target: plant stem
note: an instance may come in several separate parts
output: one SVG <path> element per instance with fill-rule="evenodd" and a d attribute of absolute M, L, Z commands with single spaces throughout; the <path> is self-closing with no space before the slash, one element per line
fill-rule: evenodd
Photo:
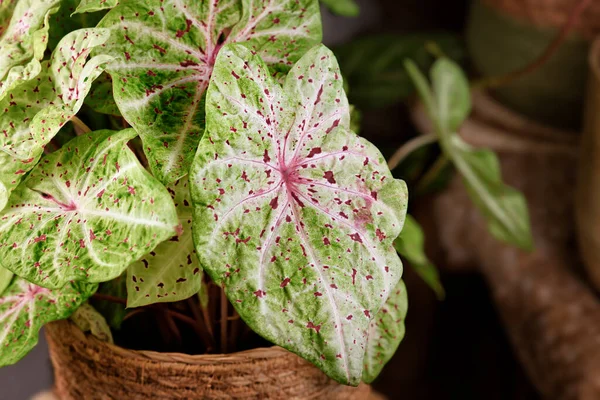
<path fill-rule="evenodd" d="M 199 310 L 200 304 L 196 305 L 192 298 L 188 298 L 187 301 L 190 310 L 194 317 L 194 329 L 199 336 L 201 337 L 205 344 L 206 352 L 209 353 L 214 349 L 214 338 L 207 328 L 203 322 L 203 318 Z"/>
<path fill-rule="evenodd" d="M 450 161 L 443 153 L 434 163 L 431 167 L 419 181 L 415 189 L 415 194 L 423 194 L 428 185 L 430 185 L 435 179 L 441 171 L 449 165 Z"/>
<path fill-rule="evenodd" d="M 582 14 L 592 2 L 592 0 L 580 0 L 578 4 L 573 9 L 567 21 L 559 33 L 540 56 L 527 65 L 519 69 L 500 76 L 494 76 L 475 81 L 472 85 L 472 89 L 477 89 L 481 90 L 500 87 L 513 82 L 515 80 L 535 71 L 551 59 L 566 39 Z"/>
<path fill-rule="evenodd" d="M 394 170 L 405 158 L 420 147 L 428 144 L 436 142 L 438 140 L 436 135 L 432 133 L 429 133 L 424 135 L 420 135 L 414 138 L 407 142 L 396 150 L 396 151 L 388 161 L 388 166 L 390 170 Z"/>
<path fill-rule="evenodd" d="M 181 314 L 169 309 L 168 306 L 165 305 L 164 309 L 166 318 L 165 319 L 168 325 L 169 329 L 173 335 L 179 347 L 181 347 L 182 341 L 182 337 L 178 327 L 173 318 L 177 315 L 180 315 L 184 317 L 189 318 Z"/>
<path fill-rule="evenodd" d="M 118 297 L 100 293 L 96 293 L 92 295 L 92 299 L 93 298 L 97 300 L 105 301 L 122 304 L 125 305 L 127 304 L 127 300 L 123 298 Z"/>
<path fill-rule="evenodd" d="M 74 126 L 76 135 L 79 136 L 83 134 L 91 132 L 91 129 L 82 121 L 76 116 L 71 117 L 71 121 Z"/>
<path fill-rule="evenodd" d="M 220 309 L 221 319 L 220 323 L 221 329 L 220 333 L 221 337 L 221 350 L 223 353 L 227 353 L 227 341 L 228 337 L 227 332 L 228 326 L 227 328 L 228 320 L 228 300 L 225 294 L 224 289 L 222 289 L 220 299 Z"/>
<path fill-rule="evenodd" d="M 230 338 L 230 351 L 235 351 L 237 346 L 237 337 L 239 333 L 239 329 L 240 317 L 234 307 L 233 312 L 234 314 L 232 320 Z"/>

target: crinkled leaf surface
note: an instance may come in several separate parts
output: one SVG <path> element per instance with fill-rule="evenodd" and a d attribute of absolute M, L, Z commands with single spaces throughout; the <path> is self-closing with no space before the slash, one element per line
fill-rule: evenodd
<path fill-rule="evenodd" d="M 490 233 L 498 239 L 526 250 L 532 250 L 533 242 L 526 200 L 522 193 L 504 184 L 501 177 L 500 165 L 497 156 L 492 151 L 485 149 L 475 149 L 463 141 L 456 132 L 471 110 L 470 92 L 467 79 L 461 69 L 449 59 L 440 59 L 433 66 L 431 72 L 431 87 L 424 76 L 412 62 L 407 62 L 406 67 L 424 104 L 429 117 L 432 121 L 444 153 L 452 162 L 461 175 L 466 188 L 472 200 L 487 220 Z"/>
<path fill-rule="evenodd" d="M 143 168 L 126 144 L 136 133 L 131 129 L 119 132 L 96 131 L 75 138 L 58 151 L 44 157 L 12 195 L 8 206 L 0 216 L 0 262 L 2 266 L 39 285 L 50 288 L 59 288 L 71 280 L 102 282 L 117 277 L 133 262 L 173 235 L 178 222 L 173 203 L 166 189 Z"/>
<path fill-rule="evenodd" d="M 53 321 L 67 318 L 95 291 L 97 284 L 69 283 L 59 289 L 51 290 L 34 285 L 21 278 L 15 277 L 10 285 L 0 298 L 0 367 L 13 364 L 20 360 L 37 344 L 39 331 L 44 324 Z"/>
<path fill-rule="evenodd" d="M 4 268 L 0 267 L 0 295 L 1 295 L 11 282 L 14 275 L 12 272 Z"/>
<path fill-rule="evenodd" d="M 223 49 L 218 57 L 207 97 L 207 133 L 200 144 L 190 176 L 194 209 L 194 239 L 201 264 L 215 282 L 224 285 L 227 295 L 242 317 L 255 332 L 309 360 L 340 382 L 357 385 L 361 377 L 369 322 L 386 300 L 401 276 L 402 265 L 391 244 L 403 226 L 408 194 L 404 182 L 393 179 L 382 156 L 375 147 L 349 130 L 349 108 L 335 56 L 323 46 L 313 48 L 290 71 L 283 88 L 274 81 L 262 60 L 243 46 L 233 45 Z"/>
<path fill-rule="evenodd" d="M 403 229 L 398 238 L 394 241 L 394 245 L 399 254 L 407 260 L 415 271 L 427 284 L 436 294 L 439 299 L 445 298 L 445 291 L 440 281 L 439 274 L 436 268 L 429 259 L 425 253 L 424 245 L 425 241 L 423 230 L 416 220 L 412 216 L 407 215 Z"/>
<path fill-rule="evenodd" d="M 115 100 L 123 116 L 139 133 L 144 143 L 144 148 L 154 175 L 166 185 L 187 174 L 199 141 L 204 131 L 204 95 L 213 69 L 214 61 L 223 43 L 242 42 L 263 56 L 270 65 L 282 69 L 288 68 L 321 39 L 320 17 L 317 0 L 172 0 L 167 3 L 157 0 L 132 0 L 118 5 L 109 12 L 99 25 L 111 29 L 111 37 L 104 48 L 97 50 L 114 57 L 118 60 L 110 65 L 109 71 L 113 78 Z"/>
<path fill-rule="evenodd" d="M 355 0 L 321 0 L 321 3 L 325 5 L 329 10 L 335 14 L 348 17 L 355 17 L 359 15 L 360 9 L 358 5 Z"/>
<path fill-rule="evenodd" d="M 6 6 L 0 5 L 1 18 L 5 19 L 13 7 L 11 20 L 6 28 L 0 28 L 0 100 L 6 96 L 10 90 L 35 77 L 42 71 L 40 61 L 43 57 L 48 41 L 48 20 L 51 14 L 57 11 L 59 0 L 20 0 L 15 4 L 9 1 Z"/>
<path fill-rule="evenodd" d="M 24 175 L 37 164 L 44 148 L 58 131 L 75 115 L 80 108 L 93 80 L 101 73 L 103 64 L 111 59 L 107 56 L 98 56 L 91 59 L 86 63 L 87 56 L 92 48 L 101 44 L 108 38 L 109 31 L 100 29 L 82 29 L 65 36 L 54 52 L 51 61 L 43 61 L 43 71 L 35 78 L 28 81 L 12 91 L 0 103 L 0 157 L 0 210 L 4 208 L 11 192 L 19 183 Z"/>
<path fill-rule="evenodd" d="M 105 318 L 89 304 L 85 303 L 80 306 L 71 316 L 70 319 L 84 332 L 89 332 L 96 337 L 101 340 L 109 343 L 113 343 L 113 337 L 109 326 Z"/>
<path fill-rule="evenodd" d="M 4 32 L 8 27 L 18 0 L 3 0 L 0 4 L 0 38 L 2 37 Z"/>
<path fill-rule="evenodd" d="M 170 302 L 182 300 L 190 297 L 199 292 L 201 288 L 201 270 L 194 246 L 192 235 L 192 208 L 187 176 L 167 187 L 175 204 L 181 229 L 176 236 L 162 243 L 155 249 L 130 266 L 127 271 L 127 307 L 136 307 L 159 302 Z"/>
<path fill-rule="evenodd" d="M 370 384 L 379 374 L 387 362 L 391 359 L 405 335 L 405 320 L 408 308 L 408 301 L 406 287 L 403 281 L 400 281 L 397 286 L 384 305 L 370 323 L 367 347 L 365 358 L 363 376 L 363 381 Z"/>

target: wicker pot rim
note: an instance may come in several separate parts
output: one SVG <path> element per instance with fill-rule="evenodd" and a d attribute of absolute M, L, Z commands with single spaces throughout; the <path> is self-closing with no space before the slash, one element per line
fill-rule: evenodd
<path fill-rule="evenodd" d="M 278 346 L 260 348 L 229 354 L 191 355 L 180 353 L 163 353 L 152 351 L 131 350 L 103 342 L 89 334 L 83 332 L 69 321 L 58 321 L 46 325 L 46 332 L 50 353 L 55 372 L 56 391 L 61 400 L 130 399 L 245 399 L 329 399 L 363 400 L 369 398 L 370 386 L 362 384 L 357 388 L 342 385 L 334 381 L 309 362 Z"/>

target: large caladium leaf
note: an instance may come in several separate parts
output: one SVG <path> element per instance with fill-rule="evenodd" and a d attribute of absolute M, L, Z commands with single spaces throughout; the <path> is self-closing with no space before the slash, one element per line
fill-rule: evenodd
<path fill-rule="evenodd" d="M 162 243 L 155 249 L 130 266 L 127 271 L 127 307 L 136 307 L 159 302 L 171 302 L 186 299 L 200 292 L 202 272 L 197 258 L 192 236 L 192 208 L 187 177 L 182 179 L 167 187 L 172 197 L 176 207 L 181 229 L 176 236 Z"/>
<path fill-rule="evenodd" d="M 404 282 L 400 281 L 397 286 L 384 305 L 370 324 L 368 341 L 364 364 L 363 381 L 370 384 L 379 374 L 387 362 L 391 359 L 405 335 L 405 325 L 404 321 L 406 317 L 408 306 L 408 301 L 406 288 Z"/>
<path fill-rule="evenodd" d="M 43 57 L 48 41 L 49 17 L 58 10 L 59 0 L 20 0 L 16 2 L 8 0 L 6 5 L 0 4 L 0 18 L 5 21 L 12 10 L 11 22 L 4 28 L 0 27 L 0 99 L 4 98 L 10 90 L 22 83 L 34 78 L 42 71 L 40 61 Z"/>
<path fill-rule="evenodd" d="M 111 131 L 96 131 L 75 138 L 58 151 L 44 157 L 12 195 L 8 206 L 0 216 L 0 264 L 18 275 L 41 286 L 58 289 L 71 280 L 102 282 L 119 276 L 129 264 L 175 234 L 178 221 L 173 203 L 166 189 L 143 168 L 126 143 L 136 134 L 130 129 L 116 133 Z"/>
<path fill-rule="evenodd" d="M 42 62 L 43 71 L 36 77 L 22 84 L 0 102 L 0 181 L 0 210 L 4 208 L 11 192 L 19 183 L 24 175 L 36 165 L 42 154 L 44 148 L 58 131 L 75 115 L 80 108 L 93 80 L 102 72 L 102 65 L 112 58 L 105 55 L 94 57 L 86 63 L 87 56 L 92 48 L 101 44 L 108 38 L 109 31 L 101 29 L 82 29 L 65 36 L 54 52 L 51 61 Z"/>
<path fill-rule="evenodd" d="M 278 70 L 287 69 L 321 38 L 320 18 L 317 0 L 174 0 L 167 7 L 162 0 L 131 0 L 120 4 L 111 10 L 99 25 L 111 29 L 111 36 L 105 47 L 96 50 L 112 56 L 117 60 L 107 68 L 113 79 L 115 100 L 123 116 L 140 134 L 153 174 L 167 185 L 187 174 L 196 149 L 204 130 L 204 94 L 209 82 L 215 59 L 223 44 L 235 42 L 244 42 Z"/>
<path fill-rule="evenodd" d="M 10 285 L 0 298 L 0 367 L 13 364 L 20 360 L 37 344 L 39 331 L 44 324 L 53 321 L 67 318 L 95 291 L 97 284 L 69 283 L 63 288 L 52 290 L 37 286 L 21 278 L 15 277 Z"/>
<path fill-rule="evenodd" d="M 200 144 L 190 175 L 194 208 L 194 240 L 202 266 L 217 283 L 221 284 L 238 312 L 254 331 L 309 360 L 340 382 L 357 386 L 361 377 L 369 323 L 386 300 L 401 276 L 402 265 L 391 244 L 402 228 L 407 202 L 405 182 L 393 179 L 384 159 L 375 147 L 349 130 L 349 108 L 338 66 L 333 54 L 323 46 L 313 48 L 290 70 L 283 88 L 272 79 L 266 66 L 259 56 L 240 45 L 229 45 L 218 56 L 207 98 L 207 132 Z"/>

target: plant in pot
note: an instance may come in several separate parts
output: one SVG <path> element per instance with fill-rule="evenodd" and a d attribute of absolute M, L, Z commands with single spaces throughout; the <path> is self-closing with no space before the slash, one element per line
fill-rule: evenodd
<path fill-rule="evenodd" d="M 1 5 L 0 126 L 0 166 L 0 365 L 14 364 L 36 344 L 39 329 L 50 322 L 68 318 L 98 338 L 86 336 L 69 321 L 47 325 L 59 396 L 66 398 L 120 397 L 205 398 L 249 395 L 278 397 L 328 394 L 345 398 L 358 394 L 332 382 L 353 386 L 374 380 L 403 338 L 406 297 L 400 260 L 392 244 L 403 227 L 407 202 L 406 184 L 393 178 L 377 148 L 350 130 L 350 110 L 335 56 L 323 45 L 317 0 L 245 1 L 84 1 L 78 5 L 68 1 L 20 0 Z M 132 341 L 139 346 L 146 336 L 162 336 L 170 349 L 191 341 L 205 353 L 227 352 L 243 337 L 238 318 L 261 337 L 308 360 L 332 379 L 278 347 L 225 355 L 189 355 L 126 350 L 106 343 L 136 322 L 149 329 Z M 122 323 L 124 329 L 111 332 L 104 318 L 115 328 Z M 103 316 L 85 302 L 91 297 Z"/>

